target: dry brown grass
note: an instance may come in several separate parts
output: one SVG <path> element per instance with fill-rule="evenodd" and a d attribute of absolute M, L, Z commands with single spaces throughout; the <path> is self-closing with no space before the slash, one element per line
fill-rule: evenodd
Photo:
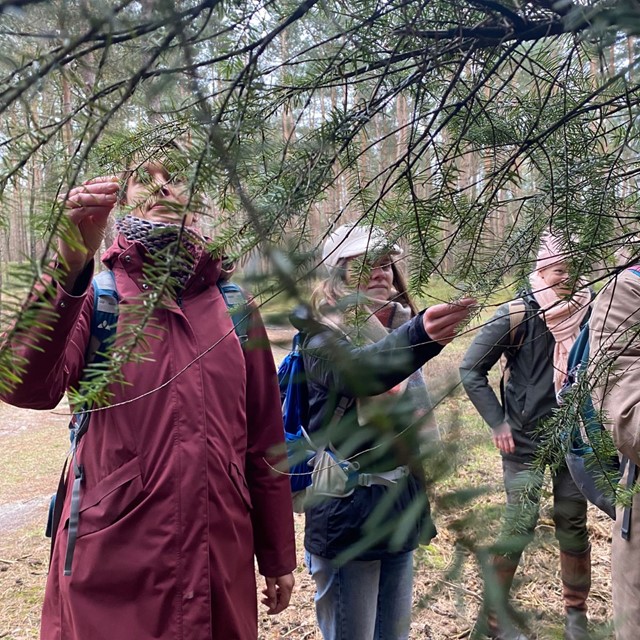
<path fill-rule="evenodd" d="M 0 404 L 0 538 L 0 638 L 15 640 L 30 640 L 38 637 L 39 618 L 48 562 L 48 540 L 43 536 L 50 496 L 56 488 L 68 445 L 68 409 L 63 403 L 55 412 L 39 412 L 22 410 Z"/>

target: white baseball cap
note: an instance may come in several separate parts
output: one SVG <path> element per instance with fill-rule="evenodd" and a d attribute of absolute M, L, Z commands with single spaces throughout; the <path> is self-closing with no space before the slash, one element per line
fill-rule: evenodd
<path fill-rule="evenodd" d="M 388 240 L 384 231 L 380 227 L 349 224 L 345 224 L 334 230 L 324 244 L 322 255 L 324 265 L 331 272 L 336 268 L 341 260 L 358 256 L 368 253 L 381 253 L 399 256 L 404 252 L 397 244 L 391 244 Z"/>

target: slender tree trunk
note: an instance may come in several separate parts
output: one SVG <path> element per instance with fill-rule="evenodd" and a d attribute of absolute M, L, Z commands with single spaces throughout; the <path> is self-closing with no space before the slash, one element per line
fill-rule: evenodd
<path fill-rule="evenodd" d="M 396 100 L 396 123 L 398 130 L 396 138 L 396 161 L 400 160 L 407 152 L 408 142 L 408 134 L 407 113 L 408 109 L 406 97 L 401 93 Z"/>
<path fill-rule="evenodd" d="M 62 98 L 62 114 L 66 114 L 70 113 L 72 108 L 71 93 L 70 85 L 64 70 L 61 74 Z M 62 131 L 62 137 L 67 156 L 66 159 L 67 162 L 73 157 L 74 145 L 71 121 L 67 121 L 63 126 Z"/>
<path fill-rule="evenodd" d="M 291 144 L 295 141 L 294 123 L 291 108 L 289 103 L 285 102 L 282 108 L 282 112 L 281 116 L 282 120 L 282 125 L 283 139 Z M 282 62 L 288 58 L 288 47 L 286 31 L 283 31 L 280 38 L 280 48 Z"/>
<path fill-rule="evenodd" d="M 41 191 L 43 183 L 42 169 L 37 155 L 32 158 L 29 193 L 29 197 L 28 216 L 26 232 L 28 236 L 28 253 L 31 260 L 36 260 L 38 256 L 36 228 L 36 215 L 38 203 L 41 201 Z"/>

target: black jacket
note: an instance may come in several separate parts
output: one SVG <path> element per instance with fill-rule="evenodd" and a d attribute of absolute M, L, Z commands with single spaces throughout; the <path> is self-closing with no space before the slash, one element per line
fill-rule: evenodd
<path fill-rule="evenodd" d="M 386 445 L 378 446 L 381 440 L 375 426 L 360 426 L 357 420 L 356 398 L 374 395 L 390 390 L 442 350 L 442 346 L 431 341 L 424 329 L 421 314 L 407 322 L 376 343 L 358 347 L 332 329 L 316 323 L 313 327 L 292 317 L 294 325 L 308 334 L 302 347 L 309 394 L 311 436 L 316 435 L 317 442 L 329 440 L 342 456 L 357 461 L 365 472 L 388 471 L 401 464 L 394 448 L 398 440 L 386 437 Z M 331 559 L 368 539 L 370 543 L 359 549 L 356 559 L 367 560 L 378 559 L 388 554 L 410 551 L 416 547 L 419 540 L 428 541 L 435 535 L 424 488 L 417 477 L 410 475 L 392 489 L 379 485 L 356 488 L 350 496 L 325 500 L 306 509 L 305 547 L 310 553 Z M 368 519 L 389 491 L 398 491 L 397 497 L 373 532 L 366 530 Z M 400 535 L 398 545 L 389 544 L 404 515 L 408 515 L 416 499 L 426 500 L 422 514 L 406 525 L 406 535 Z M 388 417 L 392 429 L 400 424 L 404 427 L 409 423 L 411 407 L 399 403 Z M 354 399 L 330 434 L 324 429 L 334 414 L 337 403 L 343 397 Z M 374 444 L 374 452 L 363 453 Z"/>
<path fill-rule="evenodd" d="M 554 383 L 553 355 L 555 344 L 553 336 L 538 313 L 540 308 L 534 297 L 529 292 L 522 297 L 525 303 L 524 333 L 521 346 L 517 349 L 510 344 L 510 329 L 509 304 L 500 306 L 495 315 L 480 331 L 466 352 L 460 367 L 461 380 L 470 399 L 484 420 L 494 429 L 506 420 L 511 425 L 516 451 L 512 454 L 502 454 L 505 458 L 523 462 L 530 462 L 540 441 L 535 431 L 540 421 L 550 415 L 557 405 Z M 509 376 L 501 402 L 489 384 L 487 375 L 502 355 L 506 355 L 510 369 Z"/>

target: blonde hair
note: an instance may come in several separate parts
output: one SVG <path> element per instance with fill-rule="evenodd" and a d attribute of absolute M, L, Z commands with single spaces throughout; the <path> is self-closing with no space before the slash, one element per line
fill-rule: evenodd
<path fill-rule="evenodd" d="M 334 308 L 339 301 L 353 291 L 353 287 L 348 284 L 347 277 L 348 261 L 353 258 L 343 258 L 338 263 L 337 268 L 333 269 L 328 277 L 316 286 L 311 296 L 310 302 L 314 311 L 323 314 L 323 307 L 328 305 Z M 418 309 L 408 293 L 406 278 L 395 262 L 391 262 L 393 277 L 392 283 L 394 294 L 389 301 L 399 303 L 410 308 L 412 317 L 418 314 Z"/>

